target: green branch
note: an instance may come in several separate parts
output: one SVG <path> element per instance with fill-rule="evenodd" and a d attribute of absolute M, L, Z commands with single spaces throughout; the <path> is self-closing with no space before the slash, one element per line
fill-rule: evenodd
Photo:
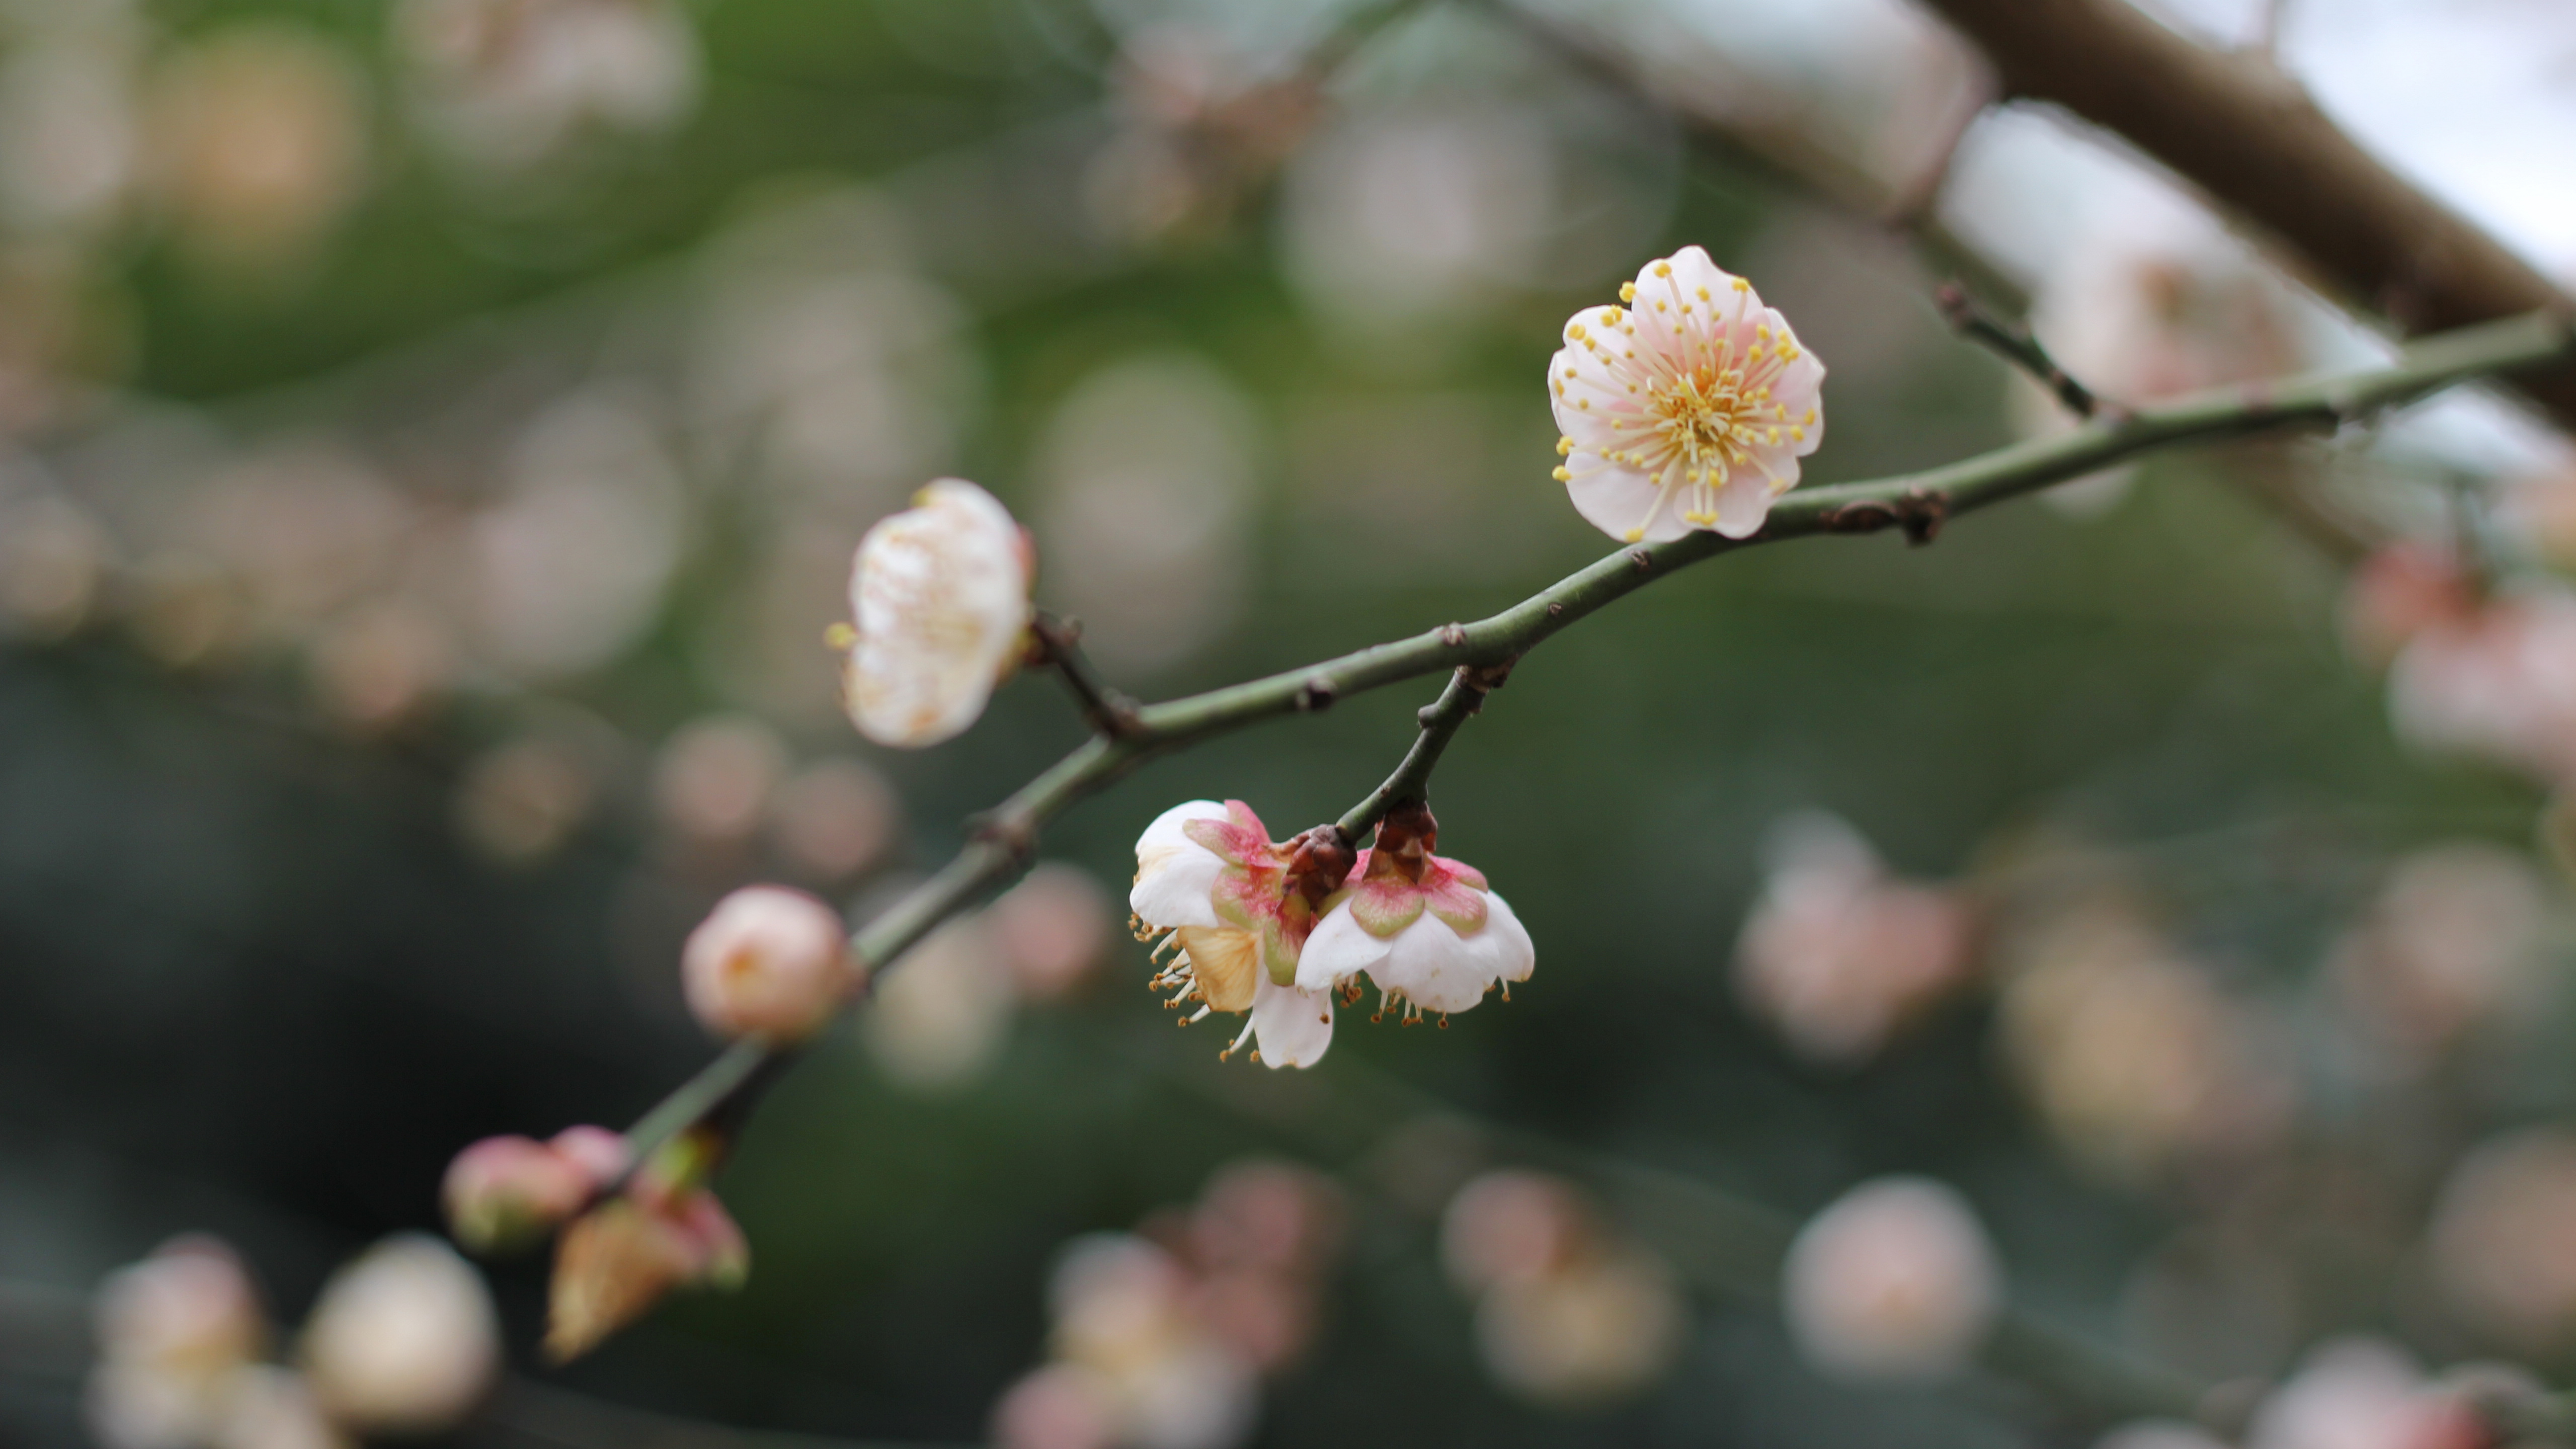
<path fill-rule="evenodd" d="M 2428 338 L 2385 367 L 2218 390 L 1914 474 L 1793 492 L 1776 502 L 1762 531 L 1740 542 L 1705 532 L 1617 551 L 1496 615 L 1352 652 L 1317 664 L 1134 711 L 1132 729 L 1116 737 L 1096 735 L 987 814 L 966 849 L 854 937 L 854 951 L 879 973 L 943 921 L 1022 868 L 1044 822 L 1154 755 L 1277 716 L 1323 709 L 1340 698 L 1440 671 L 1504 667 L 1558 632 L 1673 571 L 1735 549 L 1826 533 L 1868 533 L 1895 527 L 1926 543 L 1948 519 L 2153 451 L 2301 428 L 2330 428 L 2457 383 L 2576 359 L 2576 336 L 2563 316 L 2535 314 Z M 763 1049 L 737 1044 L 637 1123 L 627 1137 L 638 1159 L 719 1110 L 736 1110 L 772 1078 Z M 1425 716 L 1423 733 L 1394 777 L 1343 819 L 1365 829 L 1399 789 L 1421 790 L 1448 739 L 1469 712 L 1460 675 Z"/>

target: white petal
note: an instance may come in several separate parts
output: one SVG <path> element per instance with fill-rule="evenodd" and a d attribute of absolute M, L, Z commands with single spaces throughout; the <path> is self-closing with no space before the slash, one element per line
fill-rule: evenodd
<path fill-rule="evenodd" d="M 1623 542 L 1645 541 L 1653 531 L 1652 525 L 1671 522 L 1676 529 L 1663 537 L 1679 537 L 1677 520 L 1667 501 L 1659 501 L 1659 489 L 1643 473 L 1631 468 L 1601 462 L 1578 453 L 1570 470 L 1574 475 L 1568 484 L 1569 497 L 1581 516 L 1608 535 Z"/>
<path fill-rule="evenodd" d="M 1534 942 L 1516 914 L 1499 894 L 1488 891 L 1486 896 L 1488 919 L 1483 934 L 1492 938 L 1497 955 L 1497 980 L 1515 982 L 1528 980 L 1534 968 Z"/>
<path fill-rule="evenodd" d="M 1140 870 L 1129 897 L 1131 911 L 1143 922 L 1156 927 L 1215 927 L 1225 924 L 1213 909 L 1212 892 L 1227 862 L 1192 842 L 1182 846 L 1168 848 L 1150 857 L 1140 856 Z"/>
<path fill-rule="evenodd" d="M 1189 837 L 1183 827 L 1192 820 L 1230 820 L 1226 807 L 1217 801 L 1195 800 L 1171 808 L 1159 815 L 1138 839 L 1138 873 L 1130 895 L 1130 910 L 1149 926 L 1216 926 L 1223 924 L 1213 909 L 1211 894 L 1225 861 Z"/>
<path fill-rule="evenodd" d="M 1306 1067 L 1321 1059 L 1332 1037 L 1332 1005 L 1330 992 L 1312 992 L 1273 984 L 1265 975 L 1257 988 L 1251 1014 L 1256 1044 L 1264 1063 L 1272 1067 Z"/>
<path fill-rule="evenodd" d="M 936 743 L 960 733 L 979 716 L 995 685 L 1016 659 L 1029 613 L 1029 576 L 1021 532 L 1005 508 L 970 482 L 944 478 L 921 490 L 915 507 L 882 520 L 865 534 L 854 556 L 850 593 L 857 635 L 846 674 L 846 706 L 862 734 L 880 743 L 911 748 Z"/>
<path fill-rule="evenodd" d="M 1389 944 L 1369 934 L 1354 918 L 1347 901 L 1332 908 L 1309 936 L 1300 954 L 1296 983 L 1301 990 L 1322 992 L 1383 961 Z"/>
<path fill-rule="evenodd" d="M 1474 943 L 1486 934 L 1481 931 L 1471 938 L 1462 938 L 1447 924 L 1428 911 L 1395 937 L 1387 959 L 1371 973 L 1383 988 L 1396 990 L 1428 1012 L 1464 1012 L 1478 1003 L 1494 979 L 1483 958 L 1492 952 L 1479 950 Z"/>
<path fill-rule="evenodd" d="M 1729 538 L 1747 538 L 1761 529 L 1776 493 L 1759 472 L 1748 468 L 1737 473 L 1718 490 L 1716 502 L 1716 531 Z"/>

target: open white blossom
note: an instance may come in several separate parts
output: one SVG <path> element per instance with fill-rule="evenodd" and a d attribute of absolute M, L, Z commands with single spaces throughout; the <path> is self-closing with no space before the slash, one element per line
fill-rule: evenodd
<path fill-rule="evenodd" d="M 1017 661 L 1029 616 L 1033 555 L 1021 528 L 1002 505 L 973 483 L 951 478 L 934 481 L 916 495 L 914 508 L 879 521 L 862 539 L 855 557 L 849 592 L 856 622 L 846 673 L 846 708 L 862 734 L 882 744 L 916 748 L 953 738 L 978 718 L 996 684 Z"/>
<path fill-rule="evenodd" d="M 1534 943 L 1507 903 L 1488 888 L 1483 874 L 1462 862 L 1434 855 L 1438 829 L 1428 808 L 1417 804 L 1391 811 L 1381 823 L 1372 849 L 1362 852 L 1347 889 L 1317 925 L 1300 958 L 1296 984 L 1309 991 L 1329 991 L 1365 971 L 1409 1023 L 1426 1011 L 1445 1015 L 1476 1006 L 1488 992 L 1528 978 L 1534 968 Z"/>
<path fill-rule="evenodd" d="M 441 1431 L 461 1421 L 482 1399 L 500 1366 L 499 1323 L 481 1275 L 441 1241 L 421 1234 L 405 1234 L 382 1241 L 332 1275 L 303 1332 L 302 1351 L 313 1396 L 335 1421 L 361 1430 L 408 1434 Z"/>
<path fill-rule="evenodd" d="M 1332 1033 L 1332 992 L 1298 987 L 1298 956 L 1316 920 L 1319 901 L 1339 888 L 1350 867 L 1351 852 L 1318 851 L 1309 838 L 1273 844 L 1259 819 L 1243 803 L 1199 800 L 1172 807 L 1157 818 L 1137 841 L 1138 870 L 1129 900 L 1143 939 L 1154 940 L 1159 969 L 1153 987 L 1172 990 L 1175 1010 L 1194 1000 L 1200 1004 L 1184 1025 L 1216 1012 L 1249 1012 L 1248 1024 L 1225 1054 L 1251 1043 L 1254 1060 L 1276 1067 L 1312 1065 L 1328 1048 Z"/>
<path fill-rule="evenodd" d="M 1920 1178 L 1886 1178 L 1863 1184 L 1828 1206 L 1799 1232 L 1786 1259 L 1784 1305 L 1791 1334 L 1808 1360 L 1821 1370 L 1855 1379 L 1932 1381 L 1961 1369 L 1982 1341 L 1999 1306 L 2001 1270 L 1973 1211 L 1954 1189 Z"/>
<path fill-rule="evenodd" d="M 1565 324 L 1565 345 L 1549 362 L 1548 382 L 1565 462 L 1554 471 L 1587 521 L 1624 542 L 1663 542 L 1702 529 L 1741 539 L 1759 531 L 1773 500 L 1797 484 L 1803 459 L 1823 440 L 1819 395 L 1825 366 L 1799 343 L 1783 316 L 1763 304 L 1748 282 L 1721 269 L 1696 245 L 1649 264 L 1621 288 L 1622 305 L 1588 308 Z"/>

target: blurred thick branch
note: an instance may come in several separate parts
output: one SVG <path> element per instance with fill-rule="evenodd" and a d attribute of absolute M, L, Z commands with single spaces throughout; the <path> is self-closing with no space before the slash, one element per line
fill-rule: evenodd
<path fill-rule="evenodd" d="M 1923 0 L 1985 51 L 2009 96 L 2052 102 L 2125 138 L 2229 210 L 2269 232 L 2324 290 L 2414 336 L 2535 311 L 2576 311 L 2566 293 L 2487 233 L 2390 170 L 2340 129 L 2299 85 L 2260 51 L 2224 52 L 2194 42 L 2122 0 Z M 2576 426 L 2576 367 L 2563 366 L 2524 378 L 2520 385 L 2564 426 Z"/>

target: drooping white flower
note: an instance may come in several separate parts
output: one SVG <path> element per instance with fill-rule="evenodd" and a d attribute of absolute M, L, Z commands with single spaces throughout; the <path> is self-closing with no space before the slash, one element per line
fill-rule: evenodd
<path fill-rule="evenodd" d="M 1484 875 L 1464 863 L 1432 854 L 1438 827 L 1427 807 L 1417 803 L 1392 810 L 1380 825 L 1374 846 L 1360 855 L 1346 893 L 1332 905 L 1307 942 L 1298 967 L 1298 984 L 1309 991 L 1331 991 L 1365 971 L 1407 1022 L 1472 1008 L 1490 991 L 1528 978 L 1534 966 L 1534 943 L 1506 902 L 1488 888 Z"/>
<path fill-rule="evenodd" d="M 862 734 L 881 744 L 915 748 L 953 738 L 978 718 L 994 687 L 1018 660 L 1030 611 L 1033 554 L 1024 532 L 1001 504 L 973 483 L 951 478 L 934 481 L 915 496 L 915 507 L 880 521 L 863 537 L 854 559 L 850 595 L 855 621 L 845 676 L 845 706 Z"/>
<path fill-rule="evenodd" d="M 710 1029 L 728 1038 L 750 1036 L 790 1041 L 808 1034 L 828 1018 L 855 982 L 841 916 L 827 904 L 801 891 L 766 885 L 741 888 L 726 896 L 688 938 L 682 956 L 683 979 L 690 1008 Z"/>
<path fill-rule="evenodd" d="M 334 1420 L 356 1429 L 409 1434 L 433 1432 L 453 1426 L 475 1407 L 489 1387 L 500 1365 L 499 1324 L 481 1275 L 444 1244 L 425 1235 L 407 1234 L 385 1240 L 339 1270 L 326 1285 L 303 1332 L 302 1354 L 313 1395 Z"/>
<path fill-rule="evenodd" d="M 1286 843 L 1272 843 L 1261 821 L 1244 803 L 1199 800 L 1174 807 L 1157 818 L 1137 841 L 1138 870 L 1129 900 L 1142 939 L 1153 941 L 1159 969 L 1151 985 L 1174 992 L 1168 1005 L 1201 1004 L 1183 1025 L 1215 1012 L 1249 1012 L 1247 1025 L 1225 1054 L 1252 1043 L 1255 1059 L 1275 1067 L 1312 1065 L 1328 1048 L 1332 1032 L 1332 992 L 1299 986 L 1299 958 L 1325 899 L 1341 887 L 1353 861 L 1348 845 L 1312 832 Z"/>
<path fill-rule="evenodd" d="M 1857 1379 L 1924 1380 L 1943 1378 L 1961 1369 L 1983 1340 L 1998 1307 L 2001 1273 L 1973 1210 L 1952 1188 L 1926 1179 L 1888 1177 L 1858 1186 L 1813 1218 L 1794 1239 L 1785 1264 L 1784 1307 L 1792 1336 L 1807 1359 L 1823 1371 Z"/>
<path fill-rule="evenodd" d="M 1773 500 L 1797 484 L 1803 459 L 1822 442 L 1820 390 L 1825 370 L 1776 310 L 1764 306 L 1747 281 L 1722 270 L 1696 245 L 1647 265 L 1621 292 L 1622 305 L 1588 308 L 1569 321 L 1547 372 L 1552 407 L 1562 434 L 1557 450 L 1567 460 L 1555 472 L 1582 516 L 1609 535 L 1627 542 L 1663 542 L 1700 529 L 1742 539 L 1759 531 Z"/>

